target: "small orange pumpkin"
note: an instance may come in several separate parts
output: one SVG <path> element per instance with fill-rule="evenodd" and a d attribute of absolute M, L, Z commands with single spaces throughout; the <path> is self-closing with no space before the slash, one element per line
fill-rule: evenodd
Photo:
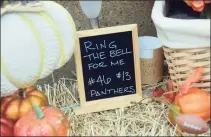
<path fill-rule="evenodd" d="M 1 114 L 11 120 L 16 121 L 29 111 L 33 109 L 33 106 L 31 105 L 35 104 L 41 107 L 43 106 L 47 106 L 48 105 L 48 101 L 47 97 L 43 92 L 39 91 L 33 87 L 28 87 L 30 88 L 21 89 L 16 92 L 12 95 L 4 97 L 1 100 Z"/>
<path fill-rule="evenodd" d="M 61 109 L 52 106 L 48 106 L 42 107 L 41 108 L 36 105 L 34 105 L 34 109 L 31 111 L 30 111 L 17 121 L 14 127 L 14 136 L 68 136 L 69 134 L 70 127 L 70 123 L 66 116 L 59 110 Z"/>
<path fill-rule="evenodd" d="M 181 96 L 178 94 L 176 95 L 175 100 L 175 104 L 179 106 L 181 108 L 181 112 L 184 114 L 193 114 L 200 117 L 206 121 L 207 123 L 210 119 L 210 93 L 204 90 L 197 88 L 190 88 L 188 91 L 188 93 Z"/>

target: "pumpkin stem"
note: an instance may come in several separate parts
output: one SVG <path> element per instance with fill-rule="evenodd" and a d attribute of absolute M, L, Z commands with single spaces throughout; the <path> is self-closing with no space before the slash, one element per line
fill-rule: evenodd
<path fill-rule="evenodd" d="M 19 96 L 20 96 L 24 98 L 26 97 L 24 89 L 19 89 Z"/>
<path fill-rule="evenodd" d="M 23 90 L 23 98 L 26 98 L 25 92 Z"/>
<path fill-rule="evenodd" d="M 44 116 L 44 114 L 41 109 L 38 105 L 34 104 L 33 107 L 35 111 L 38 118 L 38 119 L 42 119 Z"/>

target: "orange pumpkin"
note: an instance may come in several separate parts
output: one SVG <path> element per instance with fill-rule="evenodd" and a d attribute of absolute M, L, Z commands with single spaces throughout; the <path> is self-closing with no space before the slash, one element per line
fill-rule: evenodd
<path fill-rule="evenodd" d="M 177 94 L 175 98 L 175 105 L 177 105 L 181 108 L 181 112 L 184 114 L 193 114 L 200 117 L 206 121 L 207 123 L 210 119 L 210 93 L 204 90 L 197 88 L 190 88 L 188 91 L 188 93 L 181 96 L 182 95 Z"/>
<path fill-rule="evenodd" d="M 64 114 L 58 108 L 50 106 L 44 107 L 41 108 L 36 105 L 34 105 L 34 110 L 33 110 L 29 112 L 17 121 L 14 127 L 14 136 L 68 136 L 68 132 L 70 128 L 70 124 L 68 121 L 68 120 Z"/>
<path fill-rule="evenodd" d="M 16 121 L 29 111 L 33 109 L 33 106 L 31 105 L 35 104 L 41 107 L 43 106 L 47 106 L 48 105 L 48 101 L 47 97 L 43 92 L 39 91 L 36 89 L 32 87 L 28 87 L 30 88 L 22 89 L 18 90 L 17 92 L 10 96 L 4 97 L 1 100 L 1 114 L 11 120 Z"/>

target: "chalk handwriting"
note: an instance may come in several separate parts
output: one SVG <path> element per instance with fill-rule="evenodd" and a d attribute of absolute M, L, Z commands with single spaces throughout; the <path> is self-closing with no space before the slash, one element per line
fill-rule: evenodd
<path fill-rule="evenodd" d="M 101 76 L 100 74 L 97 78 L 97 79 L 90 77 L 88 81 L 88 85 L 90 85 L 90 86 L 96 83 L 100 83 L 103 87 L 104 83 L 106 85 L 110 83 L 111 82 L 111 78 L 110 77 L 106 78 L 105 77 L 104 75 Z"/>
<path fill-rule="evenodd" d="M 87 41 L 85 42 L 84 43 L 84 44 L 86 52 L 88 52 L 88 49 L 92 50 L 96 49 L 91 47 L 92 46 L 92 42 L 88 41 Z"/>
<path fill-rule="evenodd" d="M 129 52 L 127 48 L 123 49 L 111 50 L 110 51 L 110 56 L 111 58 L 124 55 L 127 54 L 131 54 L 132 53 L 130 50 Z"/>
<path fill-rule="evenodd" d="M 106 63 L 105 65 L 104 62 L 99 62 L 101 63 L 89 63 L 88 66 L 89 70 L 94 69 L 107 67 Z"/>
<path fill-rule="evenodd" d="M 93 60 L 98 59 L 102 60 L 106 59 L 106 57 L 105 52 L 101 52 L 97 53 L 92 53 L 84 56 L 82 57 L 87 58 L 88 56 L 90 62 L 91 60 L 92 62 L 92 58 Z"/>
<path fill-rule="evenodd" d="M 115 41 L 113 41 L 109 43 L 110 42 L 106 43 L 106 40 L 103 41 L 105 42 L 98 44 L 94 44 L 90 41 L 88 41 L 84 42 L 84 45 L 86 52 L 89 52 L 89 49 L 91 51 L 96 50 L 100 50 L 108 48 L 111 49 L 117 49 L 117 46 L 115 45 Z"/>
<path fill-rule="evenodd" d="M 111 61 L 110 64 L 111 66 L 120 65 L 120 66 L 125 64 L 123 59 L 122 59 L 115 61 Z"/>
<path fill-rule="evenodd" d="M 101 91 L 95 90 L 90 90 L 91 94 L 91 97 L 99 97 L 100 96 L 114 94 L 112 95 L 118 94 L 131 93 L 135 93 L 134 86 L 130 86 L 128 87 L 122 87 L 113 89 L 109 89 L 105 88 L 105 89 Z"/>
<path fill-rule="evenodd" d="M 129 80 L 131 80 L 131 76 L 130 76 L 129 72 L 123 72 L 125 71 L 121 72 L 120 72 L 116 74 L 116 76 L 118 79 L 122 78 L 122 81 Z"/>
<path fill-rule="evenodd" d="M 80 42 L 82 48 L 81 50 L 84 79 L 85 85 L 86 95 L 87 101 L 114 96 L 118 96 L 132 94 L 136 92 L 135 90 L 134 73 L 133 50 L 132 45 L 132 40 L 127 38 L 128 34 L 123 37 L 115 34 L 114 38 L 113 36 L 96 38 L 86 38 Z M 143 62 L 145 67 L 148 68 L 147 66 L 150 65 Z"/>

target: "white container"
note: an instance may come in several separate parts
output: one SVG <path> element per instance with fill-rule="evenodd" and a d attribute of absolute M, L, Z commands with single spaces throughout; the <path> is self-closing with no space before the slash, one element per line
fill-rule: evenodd
<path fill-rule="evenodd" d="M 151 17 L 155 25 L 157 31 L 157 35 L 158 37 L 161 41 L 163 46 L 165 46 L 171 48 L 195 48 L 210 47 L 210 19 L 179 19 L 169 18 L 165 17 L 165 1 L 155 1 L 152 11 Z"/>
<path fill-rule="evenodd" d="M 157 37 L 147 36 L 141 36 L 143 37 L 139 37 L 139 55 L 140 59 L 141 75 L 141 80 L 142 84 L 153 84 L 158 82 L 162 80 L 163 76 L 164 55 L 163 54 L 162 45 L 160 41 Z"/>

